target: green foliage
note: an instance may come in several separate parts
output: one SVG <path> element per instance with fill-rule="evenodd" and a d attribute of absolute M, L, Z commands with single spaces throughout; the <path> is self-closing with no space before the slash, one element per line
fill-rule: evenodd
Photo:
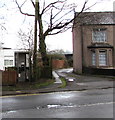
<path fill-rule="evenodd" d="M 52 80 L 44 82 L 43 82 L 45 80 L 41 81 L 44 83 L 41 83 L 39 84 L 40 83 L 36 84 L 35 83 L 35 88 L 40 88 L 45 87 L 54 83 L 54 82 L 53 78 Z"/>
<path fill-rule="evenodd" d="M 38 62 L 39 62 L 36 67 L 36 81 L 40 81 L 39 80 L 39 79 L 44 78 L 49 78 L 47 79 L 52 78 L 52 68 L 51 59 L 48 59 L 48 65 L 47 66 L 42 64 L 42 59 L 40 58 Z M 33 77 L 33 81 L 35 81 L 34 79 L 34 75 Z"/>
<path fill-rule="evenodd" d="M 7 71 L 14 71 L 18 69 L 15 67 L 8 67 L 4 69 Z"/>
<path fill-rule="evenodd" d="M 73 67 L 73 59 L 72 58 L 67 60 L 69 67 Z"/>
<path fill-rule="evenodd" d="M 62 85 L 59 87 L 64 88 L 67 86 L 67 82 L 65 78 L 62 77 L 60 78 L 62 82 Z"/>
<path fill-rule="evenodd" d="M 38 79 L 43 78 L 52 78 L 52 67 L 50 66 L 44 66 L 42 67 L 38 67 L 37 70 L 37 77 Z"/>
<path fill-rule="evenodd" d="M 54 83 L 54 79 L 50 79 L 44 80 L 46 79 L 43 80 L 42 78 L 41 82 L 42 80 L 41 84 L 38 80 L 38 82 L 31 82 L 19 83 L 14 86 L 4 86 L 0 87 L 2 88 L 2 91 L 12 91 L 25 90 L 30 90 L 37 89 L 41 88 L 46 87 L 49 85 L 53 84 Z M 44 81 L 45 81 L 45 82 L 44 83 Z"/>

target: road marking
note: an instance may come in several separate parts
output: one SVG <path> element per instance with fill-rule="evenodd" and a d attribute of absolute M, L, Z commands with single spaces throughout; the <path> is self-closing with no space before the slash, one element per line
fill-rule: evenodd
<path fill-rule="evenodd" d="M 99 105 L 106 105 L 111 104 L 115 104 L 115 102 L 107 102 L 103 103 L 99 103 L 89 104 L 79 105 L 76 107 L 83 107 L 81 106 L 86 107 L 87 107 Z"/>
<path fill-rule="evenodd" d="M 63 93 L 61 94 L 66 93 L 81 93 L 85 92 L 84 93 L 92 90 L 85 90 L 83 91 L 69 91 L 55 92 L 44 93 L 40 93 L 26 94 L 14 95 L 0 96 L 0 98 L 4 98 L 13 97 L 24 96 L 28 96 L 39 95 L 52 94 L 56 94 L 61 93 L 59 94 Z M 96 88 L 96 90 L 97 90 L 97 89 Z"/>
<path fill-rule="evenodd" d="M 69 93 L 74 92 L 72 93 L 78 92 L 76 93 L 81 92 L 87 92 L 85 91 L 64 91 L 62 92 L 53 92 L 45 93 L 41 93 L 29 94 L 25 94 L 15 95 L 11 95 L 7 96 L 9 95 L 5 96 L 0 96 L 0 98 L 5 98 L 12 97 L 25 96 L 40 95 L 50 94 L 61 93 L 67 93 L 68 92 Z"/>
<path fill-rule="evenodd" d="M 88 104 L 74 105 L 69 105 L 55 104 L 51 104 L 43 106 L 39 106 L 35 108 L 39 110 L 40 109 L 48 108 L 49 109 L 57 109 L 70 108 L 75 108 L 88 107 L 97 106 L 104 105 L 115 104 L 115 102 L 107 102 L 103 103 L 96 103 Z"/>
<path fill-rule="evenodd" d="M 37 94 L 25 94 L 17 95 L 5 96 L 0 96 L 0 98 L 8 98 L 13 97 L 26 96 L 30 96 L 37 95 L 41 95 L 39 93 Z"/>

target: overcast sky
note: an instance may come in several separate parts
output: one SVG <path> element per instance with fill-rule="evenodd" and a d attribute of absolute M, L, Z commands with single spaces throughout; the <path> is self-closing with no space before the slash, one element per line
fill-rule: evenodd
<path fill-rule="evenodd" d="M 31 17 L 26 17 L 19 13 L 19 12 L 15 3 L 11 2 L 13 0 L 0 0 L 0 10 L 1 18 L 5 17 L 3 18 L 5 19 L 0 19 L 0 23 L 4 23 L 3 24 L 6 28 L 6 30 L 1 30 L 0 33 L 0 41 L 2 41 L 3 42 L 5 47 L 10 47 L 16 49 L 18 44 L 19 44 L 19 39 L 17 35 L 17 33 L 21 27 L 23 30 L 27 30 L 24 28 L 29 28 L 27 27 L 31 24 L 29 23 L 34 24 L 34 19 Z M 63 49 L 65 51 L 72 51 L 72 35 L 71 30 L 68 31 L 55 36 L 48 37 L 46 41 L 47 45 L 50 50 L 57 49 Z M 113 11 L 113 4 L 114 0 L 101 0 L 101 1 L 96 4 L 96 5 L 92 7 L 90 11 Z M 85 0 L 73 0 L 69 0 L 69 2 L 75 2 L 77 1 L 78 5 L 77 11 L 81 9 L 83 4 Z M 89 0 L 89 2 L 87 6 L 94 4 L 97 0 Z M 30 7 L 27 7 L 26 10 L 31 10 L 32 12 L 35 10 L 30 9 Z M 4 4 L 5 2 L 6 6 L 4 6 Z M 47 1 L 49 0 L 45 0 Z M 79 1 L 81 2 L 78 2 Z"/>

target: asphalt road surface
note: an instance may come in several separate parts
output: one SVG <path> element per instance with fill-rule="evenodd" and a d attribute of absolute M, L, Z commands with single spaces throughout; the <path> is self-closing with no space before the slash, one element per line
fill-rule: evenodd
<path fill-rule="evenodd" d="M 113 118 L 113 104 L 114 106 L 113 97 L 113 89 L 111 88 L 109 89 L 102 89 L 94 90 L 82 91 L 60 92 L 43 94 L 33 95 L 12 96 L 2 97 L 0 99 L 2 99 L 2 118 Z"/>

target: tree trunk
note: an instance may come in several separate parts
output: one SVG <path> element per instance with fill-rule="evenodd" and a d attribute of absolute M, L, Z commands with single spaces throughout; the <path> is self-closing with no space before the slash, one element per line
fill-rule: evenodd
<path fill-rule="evenodd" d="M 29 82 L 32 82 L 32 59 L 31 61 L 32 56 L 32 52 L 30 50 L 29 52 Z"/>
<path fill-rule="evenodd" d="M 42 34 L 39 38 L 39 50 L 41 54 L 43 65 L 44 66 L 48 66 L 49 65 L 49 61 L 46 50 L 46 46 L 45 39 L 43 35 Z"/>
<path fill-rule="evenodd" d="M 43 33 L 43 28 L 42 17 L 40 13 L 40 9 L 39 2 L 38 3 L 38 17 L 39 31 L 39 50 L 41 54 L 43 65 L 44 66 L 45 66 L 49 65 L 49 61 L 47 55 L 46 48 L 45 37 Z"/>
<path fill-rule="evenodd" d="M 34 35 L 34 46 L 33 59 L 33 81 L 36 81 L 37 79 L 37 15 L 38 9 L 37 11 L 38 6 L 38 2 L 36 2 L 35 7 L 35 22 Z"/>

